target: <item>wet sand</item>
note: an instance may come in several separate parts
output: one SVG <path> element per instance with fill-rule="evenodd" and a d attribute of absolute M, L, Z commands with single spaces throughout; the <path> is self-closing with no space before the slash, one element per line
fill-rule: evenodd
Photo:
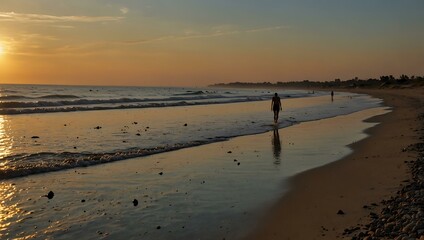
<path fill-rule="evenodd" d="M 424 99 L 424 88 L 418 89 L 366 90 L 357 90 L 356 92 L 366 93 L 384 99 L 385 105 L 393 107 L 393 111 L 385 115 L 379 116 L 367 121 L 381 121 L 381 124 L 366 132 L 372 136 L 350 146 L 355 150 L 352 154 L 339 161 L 300 174 L 292 179 L 292 190 L 282 198 L 271 209 L 261 223 L 248 239 L 332 239 L 350 237 L 342 235 L 345 229 L 369 222 L 370 209 L 364 209 L 363 205 L 378 205 L 382 200 L 394 195 L 399 189 L 402 182 L 410 177 L 405 161 L 415 160 L 416 154 L 402 150 L 410 145 L 419 141 L 418 130 L 420 126 L 416 116 L 423 111 Z M 374 206 L 373 211 L 380 212 L 379 206 Z"/>

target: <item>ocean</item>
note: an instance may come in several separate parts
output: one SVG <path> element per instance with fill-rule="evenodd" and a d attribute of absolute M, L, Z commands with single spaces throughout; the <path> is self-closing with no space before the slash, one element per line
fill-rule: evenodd
<path fill-rule="evenodd" d="M 61 86 L 37 85 L 0 85 L 0 178 L 4 179 L 64 169 L 91 165 L 132 158 L 225 140 L 239 136 L 266 132 L 273 128 L 269 109 L 254 110 L 249 108 L 222 114 L 213 112 L 214 105 L 223 104 L 232 104 L 246 102 L 270 101 L 275 91 L 269 90 L 199 88 L 129 87 Z M 279 122 L 279 128 L 307 121 L 327 118 L 351 113 L 365 109 L 379 106 L 381 101 L 365 95 L 338 93 L 339 99 L 334 102 L 329 101 L 306 105 L 284 110 Z M 312 92 L 296 90 L 278 90 L 284 106 L 284 99 L 317 97 L 327 95 L 329 92 Z"/>
<path fill-rule="evenodd" d="M 0 85 L 0 199 L 0 238 L 13 239 L 243 239 L 276 201 L 290 189 L 289 179 L 299 173 L 337 161 L 353 151 L 347 146 L 366 137 L 364 130 L 377 124 L 363 120 L 387 112 L 380 99 L 361 94 L 336 92 L 333 102 L 329 92 L 321 91 L 246 89 L 59 86 L 19 85 Z M 274 125 L 271 99 L 275 91 L 281 96 L 283 108 L 278 125 Z M 54 194 L 51 199 L 47 197 L 51 190 Z"/>

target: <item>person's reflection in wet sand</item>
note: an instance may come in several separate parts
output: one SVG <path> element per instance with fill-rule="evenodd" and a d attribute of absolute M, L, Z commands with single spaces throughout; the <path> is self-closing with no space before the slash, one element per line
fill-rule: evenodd
<path fill-rule="evenodd" d="M 272 142 L 273 150 L 274 160 L 275 158 L 274 164 L 279 165 L 281 162 L 281 143 L 279 134 L 278 129 L 278 127 L 275 127 L 273 133 Z"/>

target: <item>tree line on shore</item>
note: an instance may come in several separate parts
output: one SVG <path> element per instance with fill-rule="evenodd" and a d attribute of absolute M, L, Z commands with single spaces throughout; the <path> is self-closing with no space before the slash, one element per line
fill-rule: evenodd
<path fill-rule="evenodd" d="M 312 81 L 308 80 L 298 81 L 281 82 L 281 81 L 275 83 L 267 82 L 258 82 L 254 83 L 250 82 L 242 82 L 220 83 L 212 85 L 210 86 L 217 87 L 262 87 L 270 88 L 274 87 L 297 88 L 402 88 L 411 87 L 424 86 L 424 76 L 408 76 L 403 74 L 398 77 L 394 77 L 393 75 L 386 75 L 382 76 L 378 79 L 374 78 L 364 79 L 360 79 L 357 77 L 347 80 L 341 80 L 338 78 L 331 81 Z"/>

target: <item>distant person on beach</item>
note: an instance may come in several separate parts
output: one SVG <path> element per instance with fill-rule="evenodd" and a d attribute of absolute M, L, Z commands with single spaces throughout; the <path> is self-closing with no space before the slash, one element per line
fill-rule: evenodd
<path fill-rule="evenodd" d="M 334 91 L 331 91 L 331 99 L 333 102 L 334 98 Z"/>
<path fill-rule="evenodd" d="M 282 110 L 282 106 L 280 98 L 276 92 L 273 98 L 272 97 L 271 109 L 274 113 L 274 123 L 277 123 L 278 121 L 279 111 Z"/>

